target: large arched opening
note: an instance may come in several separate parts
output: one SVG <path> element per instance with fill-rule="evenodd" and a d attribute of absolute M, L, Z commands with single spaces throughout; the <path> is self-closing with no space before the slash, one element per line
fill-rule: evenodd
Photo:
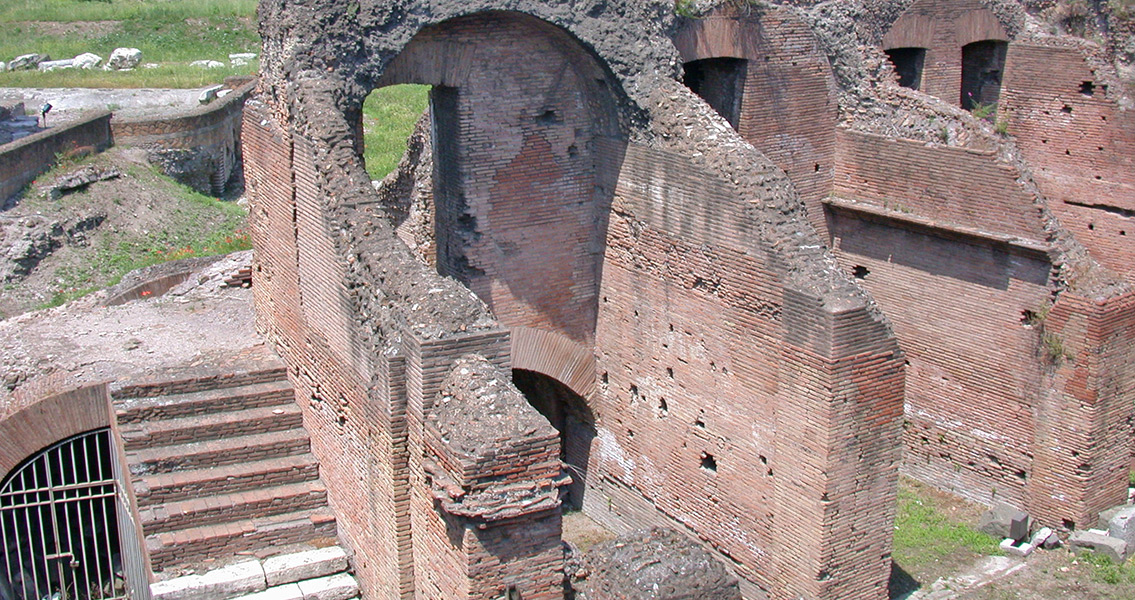
<path fill-rule="evenodd" d="M 579 510 L 583 508 L 592 443 L 596 436 L 595 418 L 585 399 L 566 385 L 553 378 L 535 371 L 513 369 L 513 382 L 532 406 L 546 418 L 559 433 L 562 460 L 572 479 L 565 502 L 570 509 Z"/>
<path fill-rule="evenodd" d="M 998 102 L 1004 70 L 1008 44 L 1004 41 L 994 40 L 981 40 L 962 46 L 960 103 L 964 109 L 973 111 L 992 106 Z"/>
<path fill-rule="evenodd" d="M 593 341 L 607 220 L 623 150 L 622 133 L 612 77 L 585 47 L 563 30 L 530 16 L 508 12 L 488 12 L 459 17 L 422 29 L 389 65 L 374 87 L 411 83 L 432 86 L 429 93 L 432 175 L 432 232 L 438 273 L 460 280 L 488 305 L 501 323 L 510 327 L 530 327 L 558 334 L 585 345 Z"/>
<path fill-rule="evenodd" d="M 0 485 L 0 597 L 13 600 L 38 600 L 42 598 L 69 598 L 75 600 L 113 600 L 129 598 L 123 566 L 117 508 L 120 482 L 110 430 L 103 428 L 74 436 L 52 445 L 29 458 L 9 473 Z"/>

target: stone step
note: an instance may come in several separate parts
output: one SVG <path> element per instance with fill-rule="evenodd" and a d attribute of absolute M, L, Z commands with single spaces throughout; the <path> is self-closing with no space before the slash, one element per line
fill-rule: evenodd
<path fill-rule="evenodd" d="M 148 534 L 163 533 L 177 530 L 214 524 L 228 521 L 317 509 L 326 506 L 326 489 L 319 480 L 272 487 L 262 487 L 246 491 L 227 494 L 205 495 L 193 498 L 151 506 L 140 510 L 140 516 L 144 531 Z"/>
<path fill-rule="evenodd" d="M 243 600 L 278 600 L 284 598 L 306 600 L 303 591 L 308 591 L 308 600 L 329 600 L 333 598 L 352 598 L 358 595 L 357 583 L 347 572 L 350 568 L 346 552 L 340 546 L 330 546 L 312 550 L 281 554 L 261 561 L 248 560 L 213 569 L 205 573 L 187 575 L 153 583 L 150 587 L 152 600 L 229 600 L 235 598 Z"/>
<path fill-rule="evenodd" d="M 142 477 L 152 474 L 198 469 L 263 460 L 276 457 L 291 456 L 308 453 L 310 445 L 306 432 L 300 428 L 293 430 L 263 433 L 238 437 L 149 448 L 126 453 L 131 474 L 135 477 Z"/>
<path fill-rule="evenodd" d="M 260 383 L 159 396 L 120 399 L 115 396 L 116 418 L 119 425 L 183 418 L 258 407 L 294 404 L 294 392 L 287 379 Z"/>
<path fill-rule="evenodd" d="M 158 374 L 146 380 L 112 387 L 112 396 L 117 400 L 160 397 L 175 394 L 182 394 L 286 380 L 288 371 L 277 359 L 271 359 L 267 365 L 234 371 L 210 372 L 198 372 L 192 369 L 183 370 L 173 374 Z"/>
<path fill-rule="evenodd" d="M 302 427 L 302 410 L 293 402 L 284 404 L 202 415 L 124 425 L 120 430 L 127 451 L 149 448 L 276 431 L 283 431 Z"/>
<path fill-rule="evenodd" d="M 134 492 L 139 507 L 188 499 L 208 494 L 225 494 L 253 489 L 262 486 L 272 486 L 316 480 L 319 474 L 318 462 L 312 453 L 293 455 L 237 464 L 156 474 L 134 479 Z"/>
<path fill-rule="evenodd" d="M 334 514 L 326 507 L 314 511 L 308 510 L 227 522 L 161 533 L 146 535 L 146 542 L 154 571 L 201 562 L 207 559 L 231 556 L 241 552 L 271 553 L 275 549 L 283 550 L 296 544 L 319 540 L 336 539 L 336 524 Z"/>
<path fill-rule="evenodd" d="M 352 575 L 345 573 L 340 573 L 335 575 L 271 587 L 263 591 L 238 597 L 234 600 L 353 600 L 359 597 L 359 588 L 356 580 Z"/>

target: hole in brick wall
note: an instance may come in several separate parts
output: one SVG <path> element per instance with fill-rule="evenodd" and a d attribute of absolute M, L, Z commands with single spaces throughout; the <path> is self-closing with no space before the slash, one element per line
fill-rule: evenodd
<path fill-rule="evenodd" d="M 665 398 L 659 398 L 658 411 L 658 416 L 663 417 L 668 416 L 668 404 Z"/>
<path fill-rule="evenodd" d="M 1039 315 L 1034 311 L 1025 309 L 1021 313 L 1020 323 L 1026 327 L 1034 327 L 1039 321 Z"/>
<path fill-rule="evenodd" d="M 536 117 L 536 122 L 544 126 L 556 124 L 560 123 L 560 119 L 556 111 L 551 109 L 543 111 L 539 116 Z"/>
<path fill-rule="evenodd" d="M 695 420 L 694 425 L 699 428 L 704 430 L 706 426 L 704 421 L 703 421 L 700 417 Z"/>
<path fill-rule="evenodd" d="M 574 143 L 568 147 L 568 156 L 574 158 L 578 156 L 578 148 Z"/>
<path fill-rule="evenodd" d="M 717 473 L 717 463 L 715 458 L 713 455 L 702 452 L 700 465 L 703 470 L 713 473 Z"/>
<path fill-rule="evenodd" d="M 562 383 L 553 378 L 534 371 L 512 369 L 513 382 L 524 395 L 530 405 L 543 415 L 560 434 L 560 458 L 565 464 L 565 468 L 572 478 L 565 504 L 576 509 L 581 508 L 586 488 L 586 482 L 591 446 L 596 435 L 594 414 L 584 398 Z M 633 432 L 627 429 L 628 438 L 633 437 Z M 637 389 L 632 385 L 632 391 L 637 394 Z"/>
<path fill-rule="evenodd" d="M 1042 144 L 1047 144 L 1048 142 L 1048 140 L 1047 139 L 1043 139 L 1041 140 Z"/>
<path fill-rule="evenodd" d="M 627 431 L 627 435 L 628 439 L 634 439 L 635 435 L 634 431 L 628 429 Z"/>
<path fill-rule="evenodd" d="M 609 383 L 609 376 L 608 372 L 604 371 L 601 375 L 601 381 L 604 385 Z"/>
<path fill-rule="evenodd" d="M 1123 230 L 1120 230 L 1119 233 L 1120 236 L 1125 236 L 1126 234 L 1127 233 Z"/>
<path fill-rule="evenodd" d="M 1102 180 L 1102 176 L 1098 175 L 1097 174 L 1094 178 L 1097 180 Z"/>
<path fill-rule="evenodd" d="M 1015 476 L 1021 480 L 1024 481 L 1028 478 L 1027 477 L 1026 472 L 1023 470 L 1018 470 L 1015 472 Z"/>
<path fill-rule="evenodd" d="M 633 311 L 633 316 L 637 318 L 638 316 L 639 318 L 639 312 L 636 310 Z"/>
<path fill-rule="evenodd" d="M 1087 228 L 1094 231 L 1095 227 L 1093 223 L 1088 223 Z"/>
<path fill-rule="evenodd" d="M 721 369 L 722 373 L 724 374 L 728 374 L 728 370 L 727 368 L 723 366 Z"/>
<path fill-rule="evenodd" d="M 741 107 L 747 61 L 743 59 L 733 58 L 709 58 L 689 62 L 684 65 L 685 71 L 684 82 L 689 89 L 699 96 L 736 129 Z"/>
<path fill-rule="evenodd" d="M 979 107 L 994 104 L 998 102 L 1007 48 L 1007 42 L 995 40 L 982 40 L 965 45 L 962 49 L 962 67 L 960 97 L 961 108 L 971 111 Z"/>
<path fill-rule="evenodd" d="M 900 86 L 916 90 L 920 89 L 926 50 L 925 48 L 909 47 L 907 48 L 895 48 L 885 51 L 894 68 Z"/>
<path fill-rule="evenodd" d="M 638 387 L 632 383 L 629 387 L 629 391 L 631 398 L 632 402 L 638 400 L 640 396 Z"/>
<path fill-rule="evenodd" d="M 1090 81 L 1083 81 L 1080 85 L 1079 89 L 1080 93 L 1089 97 L 1094 95 L 1095 85 Z"/>
<path fill-rule="evenodd" d="M 505 600 L 523 600 L 520 593 L 515 586 L 509 586 L 507 592 Z"/>
<path fill-rule="evenodd" d="M 667 366 L 666 370 L 667 376 L 671 379 L 675 378 L 674 377 L 674 372 L 673 368 Z"/>
<path fill-rule="evenodd" d="M 869 269 L 864 266 L 860 265 L 853 266 L 852 272 L 853 276 L 857 279 L 864 279 L 870 273 Z"/>
<path fill-rule="evenodd" d="M 1062 524 L 1063 528 L 1070 531 L 1075 530 L 1076 524 L 1074 520 L 1066 519 L 1062 519 Z"/>
<path fill-rule="evenodd" d="M 820 167 L 819 163 L 816 163 L 814 166 L 814 172 L 818 172 L 820 171 Z"/>
<path fill-rule="evenodd" d="M 1061 109 L 1061 113 L 1062 112 L 1066 114 L 1070 114 L 1073 112 L 1073 108 L 1069 105 L 1068 104 L 1064 104 Z"/>
<path fill-rule="evenodd" d="M 768 461 L 767 462 L 767 457 L 760 455 L 759 458 L 760 462 L 764 465 L 767 465 Z"/>
<path fill-rule="evenodd" d="M 673 323 L 669 324 L 669 330 L 670 332 L 674 332 L 675 330 Z"/>
<path fill-rule="evenodd" d="M 339 414 L 337 420 L 337 424 L 341 427 L 345 426 L 347 422 L 347 418 L 345 414 Z"/>
<path fill-rule="evenodd" d="M 1066 149 L 1065 152 L 1066 155 L 1070 156 L 1071 154 L 1070 150 Z"/>

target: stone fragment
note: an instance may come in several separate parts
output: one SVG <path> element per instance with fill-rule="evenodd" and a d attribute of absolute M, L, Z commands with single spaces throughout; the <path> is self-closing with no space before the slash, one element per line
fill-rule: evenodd
<path fill-rule="evenodd" d="M 49 55 L 33 53 L 19 56 L 13 59 L 7 66 L 7 70 L 11 71 L 22 70 L 29 70 L 37 68 L 40 63 L 51 60 Z"/>
<path fill-rule="evenodd" d="M 1029 556 L 1033 551 L 1035 546 L 1030 543 L 1022 543 L 1018 545 L 1012 538 L 1005 538 L 1000 544 L 1000 549 L 1008 554 L 1023 557 Z"/>
<path fill-rule="evenodd" d="M 357 583 L 353 576 L 345 573 L 341 573 L 333 576 L 302 581 L 297 584 L 303 594 L 303 600 L 349 600 L 357 596 L 359 592 Z"/>
<path fill-rule="evenodd" d="M 1035 532 L 1029 542 L 1033 547 L 1042 547 L 1049 549 L 1056 546 L 1050 546 L 1050 538 L 1055 538 L 1055 542 L 1058 546 L 1059 540 L 1051 528 L 1044 527 Z"/>
<path fill-rule="evenodd" d="M 1125 506 L 1110 518 L 1108 526 L 1108 535 L 1124 540 L 1129 548 L 1135 548 L 1135 506 Z"/>
<path fill-rule="evenodd" d="M 122 172 L 114 167 L 106 167 L 86 166 L 64 175 L 56 180 L 49 193 L 51 199 L 58 199 L 68 192 L 85 187 L 94 182 L 117 178 L 122 176 Z"/>
<path fill-rule="evenodd" d="M 99 56 L 93 53 L 84 53 L 77 56 L 72 59 L 74 67 L 84 69 L 92 69 L 102 62 L 102 57 Z"/>
<path fill-rule="evenodd" d="M 241 60 L 250 61 L 255 59 L 258 55 L 255 53 L 248 52 L 250 53 L 237 53 L 229 54 L 228 56 L 230 60 Z"/>
<path fill-rule="evenodd" d="M 199 95 L 198 100 L 200 104 L 207 104 L 217 99 L 218 97 L 218 92 L 224 88 L 220 84 L 203 89 Z"/>
<path fill-rule="evenodd" d="M 1106 556 L 1117 564 L 1122 564 L 1127 559 L 1127 545 L 1125 541 L 1120 539 L 1111 537 L 1091 530 L 1087 531 L 1080 530 L 1072 533 L 1068 540 L 1068 544 L 1073 551 L 1077 553 L 1085 549 L 1097 552 Z"/>
<path fill-rule="evenodd" d="M 38 64 L 38 69 L 42 72 L 50 72 L 56 70 L 74 68 L 74 59 L 63 59 L 59 60 L 44 61 Z"/>
<path fill-rule="evenodd" d="M 264 570 L 268 586 L 275 586 L 307 579 L 312 579 L 322 577 L 346 570 L 348 566 L 346 553 L 340 546 L 332 546 L 320 549 L 268 558 L 264 562 Z"/>
<path fill-rule="evenodd" d="M 1003 502 L 997 502 L 991 509 L 982 515 L 979 524 L 979 530 L 995 538 L 1011 538 L 1018 542 L 1028 536 L 1028 515 L 1016 508 Z"/>
<path fill-rule="evenodd" d="M 197 60 L 188 64 L 192 67 L 206 68 L 211 69 L 224 67 L 224 64 L 218 61 L 210 60 Z"/>
<path fill-rule="evenodd" d="M 111 54 L 103 68 L 105 70 L 123 70 L 132 69 L 140 63 L 142 58 L 142 52 L 136 48 L 116 48 Z"/>
<path fill-rule="evenodd" d="M 217 92 L 217 98 L 219 99 L 224 97 L 230 94 L 233 90 L 232 89 L 224 88 L 226 89 L 222 89 Z"/>
<path fill-rule="evenodd" d="M 0 61 L 0 71 L 6 71 L 7 69 L 7 63 L 3 61 Z"/>
<path fill-rule="evenodd" d="M 1127 505 L 1117 505 L 1101 512 L 1098 517 L 1096 527 L 1097 529 L 1108 530 L 1111 518 L 1113 517 L 1125 508 L 1127 508 Z"/>

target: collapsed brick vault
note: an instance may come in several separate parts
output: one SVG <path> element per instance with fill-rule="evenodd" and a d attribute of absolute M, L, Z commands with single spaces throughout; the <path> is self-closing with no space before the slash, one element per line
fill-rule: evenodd
<path fill-rule="evenodd" d="M 1082 521 L 1120 498 L 1130 456 L 1135 302 L 1129 288 L 1131 245 L 1090 229 L 1082 243 L 1061 222 L 1084 219 L 1118 229 L 1130 220 L 1132 119 L 1101 61 L 1081 45 L 1032 33 L 1024 9 L 1010 1 L 833 2 L 808 9 L 727 2 L 696 19 L 676 18 L 672 1 L 278 2 L 261 3 L 262 81 L 242 131 L 256 260 L 258 324 L 286 360 L 339 522 L 368 598 L 498 598 L 513 590 L 525 599 L 563 597 L 562 509 L 572 504 L 616 531 L 663 524 L 698 539 L 740 577 L 747 597 L 884 598 L 886 594 L 897 473 L 905 440 L 908 472 L 978 499 L 1009 498 L 1051 523 Z M 432 85 L 429 135 L 380 196 L 361 162 L 361 102 L 372 89 L 401 82 Z M 1019 145 L 1005 140 L 956 107 L 995 99 Z M 1068 65 L 1069 80 L 1035 77 L 1029 70 L 1054 59 Z M 1087 112 L 1092 129 L 1060 116 Z M 1117 151 L 1065 159 L 1104 144 Z M 1105 192 L 1084 201 L 1080 185 Z"/>

